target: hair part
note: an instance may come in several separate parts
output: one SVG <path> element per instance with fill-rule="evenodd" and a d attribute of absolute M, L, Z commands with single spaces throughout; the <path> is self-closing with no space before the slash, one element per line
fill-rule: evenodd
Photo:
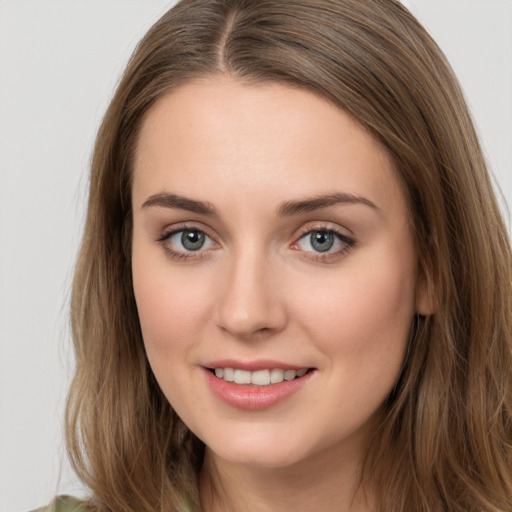
<path fill-rule="evenodd" d="M 225 74 L 246 83 L 280 83 L 307 89 L 331 101 L 361 123 L 390 152 L 406 193 L 419 256 L 420 274 L 436 308 L 434 314 L 417 316 L 402 376 L 384 406 L 385 418 L 369 447 L 362 482 L 372 481 L 379 491 L 380 512 L 414 511 L 512 511 L 512 338 L 512 272 L 510 244 L 466 103 L 457 81 L 442 52 L 418 22 L 397 0 L 182 0 L 153 26 L 134 52 L 99 130 L 92 162 L 87 220 L 73 285 L 71 316 L 77 368 L 68 399 L 66 421 L 68 450 L 77 473 L 92 491 L 92 503 L 97 511 L 179 511 L 186 506 L 199 510 L 197 479 L 202 462 L 204 446 L 179 419 L 156 383 L 145 354 L 131 280 L 131 175 L 138 134 L 145 116 L 159 99 L 196 78 Z"/>

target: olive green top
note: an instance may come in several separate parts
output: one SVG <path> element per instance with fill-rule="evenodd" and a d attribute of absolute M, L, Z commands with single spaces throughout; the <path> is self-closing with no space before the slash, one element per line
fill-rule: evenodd
<path fill-rule="evenodd" d="M 86 502 L 82 501 L 70 496 L 58 496 L 52 500 L 52 502 L 47 506 L 31 511 L 32 512 L 91 512 L 94 507 L 89 507 Z M 192 512 L 197 509 L 189 505 L 185 505 L 179 509 L 183 512 Z"/>
<path fill-rule="evenodd" d="M 33 511 L 34 512 L 85 512 L 88 510 L 85 503 L 74 498 L 69 496 L 59 496 L 53 500 L 51 504 L 47 506 Z"/>

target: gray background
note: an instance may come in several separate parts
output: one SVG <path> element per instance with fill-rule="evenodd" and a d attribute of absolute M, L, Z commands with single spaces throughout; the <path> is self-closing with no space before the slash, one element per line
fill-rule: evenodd
<path fill-rule="evenodd" d="M 157 0 L 0 0 L 0 512 L 25 511 L 45 503 L 57 492 L 79 494 L 81 490 L 66 462 L 61 434 L 63 403 L 72 365 L 69 337 L 67 306 L 73 262 L 79 240 L 84 213 L 88 165 L 95 132 L 122 69 L 136 43 L 149 27 L 173 2 Z M 403 0 L 431 32 L 448 56 L 464 87 L 490 162 L 507 202 L 512 205 L 512 0 Z"/>

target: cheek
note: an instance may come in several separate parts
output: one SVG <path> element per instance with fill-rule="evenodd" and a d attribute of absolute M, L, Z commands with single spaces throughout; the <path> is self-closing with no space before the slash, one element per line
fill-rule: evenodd
<path fill-rule="evenodd" d="M 164 362 L 177 361 L 176 355 L 190 350 L 205 325 L 205 319 L 212 317 L 207 282 L 193 275 L 193 270 L 182 272 L 172 272 L 172 266 L 164 260 L 165 256 L 157 255 L 152 262 L 149 257 L 139 258 L 135 248 L 132 260 L 132 270 L 135 296 L 143 338 L 150 363 L 157 373 L 157 366 L 163 366 Z"/>
<path fill-rule="evenodd" d="M 360 259 L 357 264 L 342 269 L 337 277 L 326 280 L 322 286 L 315 285 L 316 293 L 302 294 L 296 303 L 301 308 L 295 315 L 302 319 L 303 325 L 320 349 L 331 355 L 331 360 L 339 360 L 346 368 L 346 374 L 352 375 L 356 372 L 372 371 L 378 368 L 389 368 L 390 375 L 401 367 L 414 313 L 415 279 L 414 257 L 404 259 L 393 252 L 379 254 L 374 254 L 371 260 Z"/>
<path fill-rule="evenodd" d="M 191 279 L 183 279 L 169 271 L 169 265 L 164 264 L 162 268 L 145 264 L 143 267 L 137 265 L 138 260 L 134 257 L 133 270 L 134 291 L 144 343 L 148 360 L 158 383 L 168 400 L 178 412 L 187 412 L 191 408 L 200 414 L 203 407 L 198 394 L 191 388 L 182 384 L 190 382 L 196 369 L 196 349 L 199 345 L 200 333 L 204 325 L 203 319 L 208 316 L 206 300 L 208 295 L 203 287 L 197 285 L 191 286 Z M 183 417 L 187 424 L 193 423 L 186 413 Z"/>
<path fill-rule="evenodd" d="M 171 287 L 167 287 L 161 280 L 155 279 L 158 276 L 153 273 L 144 272 L 140 273 L 134 272 L 134 290 L 141 327 L 145 343 L 151 348 L 153 345 L 157 347 L 166 341 L 172 333 L 181 328 L 180 323 L 184 320 L 177 308 L 179 304 L 175 293 Z"/>

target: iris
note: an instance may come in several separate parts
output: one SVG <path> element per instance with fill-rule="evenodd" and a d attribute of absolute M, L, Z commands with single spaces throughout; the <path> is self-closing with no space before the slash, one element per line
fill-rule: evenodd
<path fill-rule="evenodd" d="M 184 248 L 191 251 L 195 251 L 201 249 L 205 242 L 205 234 L 199 231 L 195 230 L 183 230 L 181 237 L 181 242 Z"/>
<path fill-rule="evenodd" d="M 333 233 L 326 231 L 313 231 L 310 235 L 310 243 L 312 248 L 319 252 L 325 252 L 329 250 L 333 247 L 335 240 L 335 236 Z"/>

